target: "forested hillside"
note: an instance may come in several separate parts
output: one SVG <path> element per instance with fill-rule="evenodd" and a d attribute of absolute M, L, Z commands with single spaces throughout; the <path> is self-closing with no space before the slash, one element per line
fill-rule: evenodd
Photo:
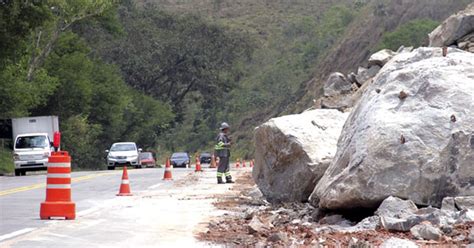
<path fill-rule="evenodd" d="M 90 168 L 103 168 L 104 150 L 116 141 L 136 141 L 143 149 L 157 152 L 158 156 L 179 150 L 192 153 L 211 149 L 219 122 L 226 121 L 231 124 L 235 143 L 235 156 L 252 156 L 251 138 L 254 127 L 269 118 L 285 113 L 298 112 L 310 106 L 312 100 L 320 95 L 321 84 L 330 72 L 338 70 L 347 73 L 354 69 L 374 50 L 386 47 L 396 50 L 399 45 L 422 45 L 428 32 L 444 18 L 467 5 L 468 0 L 452 1 L 387 1 L 311 0 L 289 1 L 247 0 L 205 0 L 193 1 L 149 0 L 96 1 L 80 0 L 74 1 L 58 0 L 38 1 L 0 0 L 0 115 L 0 119 L 32 115 L 59 115 L 64 147 L 72 153 L 75 167 Z M 3 164 L 9 163 L 9 153 L 3 150 L 0 157 Z"/>

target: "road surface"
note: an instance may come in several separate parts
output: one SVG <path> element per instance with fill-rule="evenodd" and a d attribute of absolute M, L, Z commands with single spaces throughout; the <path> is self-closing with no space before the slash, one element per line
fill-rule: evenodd
<path fill-rule="evenodd" d="M 218 186 L 215 181 L 215 169 L 207 169 L 201 173 L 196 173 L 191 169 L 177 169 L 173 170 L 173 181 L 162 181 L 164 169 L 145 169 L 129 170 L 130 183 L 133 196 L 125 197 L 116 197 L 121 181 L 121 170 L 110 171 L 76 172 L 72 173 L 72 198 L 76 205 L 76 220 L 39 220 L 39 204 L 44 201 L 46 175 L 36 175 L 21 177 L 0 177 L 0 247 L 155 247 L 210 246 L 210 244 L 200 243 L 194 237 L 196 231 L 203 231 L 205 222 L 224 212 L 215 210 L 212 204 L 216 199 L 214 195 L 223 193 L 232 186 L 228 184 Z M 240 171 L 234 170 L 235 177 L 246 169 L 240 169 Z"/>

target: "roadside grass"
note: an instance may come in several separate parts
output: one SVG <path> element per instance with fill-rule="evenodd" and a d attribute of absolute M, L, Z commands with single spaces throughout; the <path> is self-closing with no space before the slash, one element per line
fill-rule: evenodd
<path fill-rule="evenodd" d="M 14 169 L 14 165 L 12 155 L 12 151 L 8 149 L 4 148 L 0 148 L 0 174 L 13 173 Z"/>

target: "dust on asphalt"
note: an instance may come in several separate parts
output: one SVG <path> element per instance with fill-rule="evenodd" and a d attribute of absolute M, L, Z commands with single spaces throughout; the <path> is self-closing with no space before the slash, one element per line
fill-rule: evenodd
<path fill-rule="evenodd" d="M 197 234 L 198 240 L 230 247 L 289 247 L 348 247 L 352 245 L 366 244 L 366 246 L 356 246 L 360 247 L 376 247 L 380 245 L 386 240 L 392 237 L 411 240 L 421 247 L 462 247 L 468 241 L 457 241 L 449 237 L 445 237 L 439 241 L 424 241 L 416 240 L 410 232 L 391 232 L 381 229 L 351 232 L 331 231 L 317 231 L 317 229 L 325 226 L 312 220 L 312 213 L 307 204 L 290 204 L 282 205 L 256 204 L 248 194 L 256 186 L 251 177 L 251 172 L 245 172 L 245 174 L 238 178 L 235 185 L 223 195 L 215 195 L 216 199 L 221 199 L 213 203 L 216 208 L 228 212 L 208 222 L 208 230 Z M 474 223 L 454 225 L 453 235 L 468 237 L 470 228 L 474 227 Z M 250 222 L 256 218 L 263 224 L 260 230 L 256 231 L 249 226 Z"/>

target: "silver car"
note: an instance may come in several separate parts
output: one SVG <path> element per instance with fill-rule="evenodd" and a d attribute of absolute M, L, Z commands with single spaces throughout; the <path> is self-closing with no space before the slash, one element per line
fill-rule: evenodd
<path fill-rule="evenodd" d="M 107 158 L 107 166 L 109 170 L 114 170 L 115 167 L 128 165 L 129 166 L 133 166 L 137 168 L 141 168 L 141 162 L 140 164 L 139 154 L 142 150 L 141 148 L 137 148 L 137 145 L 133 142 L 121 142 L 117 143 L 114 143 L 109 150 L 104 151 L 108 153 Z"/>

